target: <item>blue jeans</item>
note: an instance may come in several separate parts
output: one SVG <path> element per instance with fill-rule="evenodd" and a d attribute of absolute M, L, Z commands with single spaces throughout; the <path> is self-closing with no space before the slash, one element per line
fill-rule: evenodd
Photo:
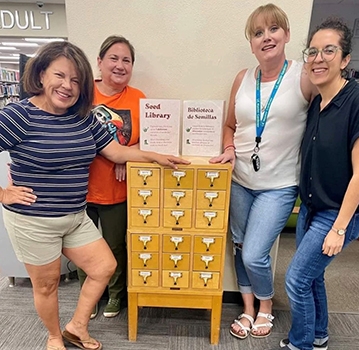
<path fill-rule="evenodd" d="M 252 293 L 260 300 L 267 300 L 273 298 L 274 292 L 271 265 L 270 251 L 276 239 L 284 227 L 293 208 L 297 196 L 298 186 L 292 186 L 280 189 L 268 190 L 250 190 L 232 181 L 231 191 L 230 212 L 230 228 L 232 235 L 232 240 L 235 245 L 235 267 L 239 289 L 242 294 L 247 294 Z"/>
<path fill-rule="evenodd" d="M 328 314 L 327 301 L 324 278 L 325 269 L 335 257 L 322 254 L 322 247 L 324 240 L 331 228 L 338 214 L 338 210 L 327 210 L 315 213 L 310 223 L 309 227 L 305 231 L 306 223 L 306 217 L 308 213 L 306 206 L 302 203 L 298 217 L 296 235 L 296 240 L 297 250 L 288 268 L 286 275 L 286 290 L 289 298 L 292 318 L 292 325 L 289 334 L 289 347 L 293 350 L 312 350 L 314 341 L 324 340 L 328 340 Z M 359 214 L 355 214 L 349 224 L 345 236 L 344 247 L 348 245 L 351 241 L 357 239 L 359 235 Z"/>

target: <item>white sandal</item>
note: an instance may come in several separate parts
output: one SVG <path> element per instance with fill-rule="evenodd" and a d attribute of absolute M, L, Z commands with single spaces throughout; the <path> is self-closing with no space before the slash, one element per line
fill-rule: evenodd
<path fill-rule="evenodd" d="M 247 314 L 243 313 L 242 314 L 238 316 L 238 318 L 234 320 L 234 324 L 235 323 L 240 327 L 239 331 L 235 331 L 231 325 L 231 327 L 229 331 L 231 335 L 232 335 L 237 338 L 242 339 L 244 339 L 248 337 L 253 326 L 254 321 L 253 317 Z M 250 327 L 245 326 L 239 321 L 243 318 L 247 319 L 250 323 Z M 244 332 L 244 336 L 240 333 L 238 332 Z"/>
<path fill-rule="evenodd" d="M 260 324 L 253 324 L 252 329 L 250 333 L 251 336 L 255 338 L 263 338 L 267 337 L 271 334 L 271 330 L 273 326 L 273 324 L 272 322 L 274 318 L 275 317 L 271 314 L 260 312 L 258 312 L 257 317 L 262 317 L 266 318 L 269 322 Z M 259 328 L 263 328 L 261 327 L 265 327 L 269 328 L 269 331 L 267 333 L 263 334 L 253 334 L 253 331 L 257 331 Z"/>

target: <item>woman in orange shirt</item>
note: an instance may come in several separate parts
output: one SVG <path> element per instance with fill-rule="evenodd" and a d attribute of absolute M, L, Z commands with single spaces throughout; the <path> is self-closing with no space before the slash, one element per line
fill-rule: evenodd
<path fill-rule="evenodd" d="M 96 225 L 101 225 L 103 237 L 110 247 L 117 261 L 117 268 L 109 283 L 108 288 L 109 299 L 103 313 L 105 317 L 114 317 L 120 313 L 121 300 L 125 300 L 126 294 L 126 271 L 127 267 L 126 236 L 127 220 L 126 165 L 117 165 L 98 154 L 91 164 L 87 200 L 87 213 Z M 131 78 L 135 55 L 134 48 L 126 38 L 114 35 L 109 37 L 102 43 L 97 61 L 101 75 L 101 79 L 95 80 L 94 109 L 95 115 L 116 141 L 123 145 L 134 147 L 138 147 L 139 137 L 139 100 L 146 97 L 141 91 L 127 85 Z M 82 286 L 86 275 L 82 270 L 78 270 L 79 279 Z M 91 318 L 97 317 L 98 306 L 92 311 Z"/>

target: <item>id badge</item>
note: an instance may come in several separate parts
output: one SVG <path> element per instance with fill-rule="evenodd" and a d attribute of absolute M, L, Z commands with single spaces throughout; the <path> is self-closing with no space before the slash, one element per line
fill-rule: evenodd
<path fill-rule="evenodd" d="M 251 157 L 251 161 L 253 166 L 254 171 L 257 172 L 260 170 L 260 159 L 258 155 L 259 154 L 254 153 Z"/>

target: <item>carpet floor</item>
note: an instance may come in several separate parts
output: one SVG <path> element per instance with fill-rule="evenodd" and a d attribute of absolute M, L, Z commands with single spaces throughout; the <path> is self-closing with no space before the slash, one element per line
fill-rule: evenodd
<path fill-rule="evenodd" d="M 129 342 L 127 336 L 127 308 L 123 309 L 117 317 L 110 319 L 103 317 L 102 312 L 106 301 L 101 299 L 99 315 L 89 323 L 91 335 L 102 341 L 104 350 L 126 349 L 131 350 L 208 350 L 269 350 L 277 348 L 280 339 L 286 336 L 290 326 L 290 315 L 283 285 L 285 269 L 294 251 L 294 234 L 283 234 L 281 239 L 275 281 L 277 291 L 274 301 L 274 325 L 271 337 L 263 339 L 248 338 L 241 341 L 231 336 L 228 331 L 229 326 L 233 320 L 241 311 L 241 306 L 236 304 L 224 304 L 222 314 L 220 340 L 218 345 L 209 345 L 210 313 L 205 310 L 154 308 L 140 308 L 139 313 L 138 334 L 136 342 Z M 355 242 L 334 261 L 327 271 L 326 279 L 328 286 L 328 294 L 330 315 L 329 322 L 330 337 L 329 350 L 359 350 L 359 308 L 358 298 L 359 282 L 357 264 L 359 249 L 359 242 Z M 45 350 L 46 332 L 34 309 L 30 279 L 16 279 L 16 286 L 9 289 L 7 278 L 0 276 L 0 350 Z M 68 282 L 62 281 L 59 288 L 60 314 L 60 323 L 63 328 L 70 319 L 75 308 L 79 291 L 78 281 L 74 279 Z M 76 349 L 68 345 L 67 350 Z"/>

